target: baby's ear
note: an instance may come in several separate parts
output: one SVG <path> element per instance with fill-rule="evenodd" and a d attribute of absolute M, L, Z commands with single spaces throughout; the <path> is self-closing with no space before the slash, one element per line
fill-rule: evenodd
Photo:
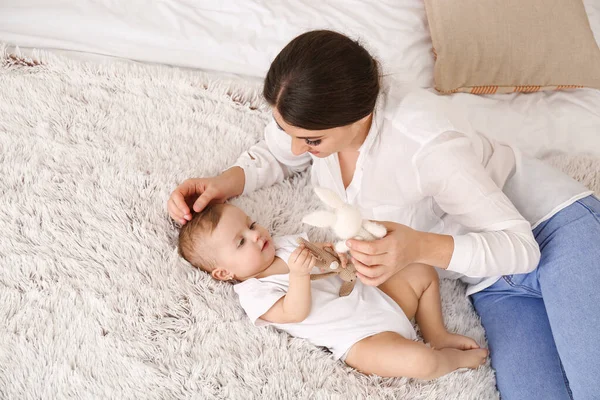
<path fill-rule="evenodd" d="M 214 279 L 222 281 L 227 281 L 232 279 L 235 277 L 230 272 L 222 268 L 215 268 L 211 273 L 211 275 Z"/>
<path fill-rule="evenodd" d="M 312 226 L 324 228 L 322 227 L 330 227 L 334 225 L 336 221 L 336 215 L 328 211 L 317 211 L 305 216 L 302 220 L 302 222 Z"/>

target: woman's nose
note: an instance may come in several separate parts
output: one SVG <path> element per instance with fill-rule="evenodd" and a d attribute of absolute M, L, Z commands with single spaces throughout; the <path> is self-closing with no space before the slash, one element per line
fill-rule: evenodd
<path fill-rule="evenodd" d="M 309 149 L 308 144 L 307 146 L 303 139 L 292 138 L 292 143 L 291 150 L 293 154 L 297 156 L 302 154 L 308 151 Z"/>

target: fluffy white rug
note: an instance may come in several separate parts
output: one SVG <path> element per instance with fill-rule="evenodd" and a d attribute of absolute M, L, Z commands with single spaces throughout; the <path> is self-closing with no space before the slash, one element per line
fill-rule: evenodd
<path fill-rule="evenodd" d="M 432 382 L 366 377 L 335 361 L 324 351 L 271 329 L 257 329 L 248 323 L 229 284 L 216 283 L 178 258 L 175 248 L 176 229 L 167 216 L 165 205 L 171 190 L 186 177 L 214 175 L 233 162 L 239 153 L 259 139 L 269 114 L 261 100 L 257 86 L 212 75 L 163 67 L 129 64 L 96 65 L 80 63 L 42 53 L 28 58 L 0 47 L 0 221 L 3 231 L 0 242 L 0 398 L 241 399 L 328 398 L 479 399 L 497 399 L 492 370 L 487 366 L 475 371 L 459 371 Z M 297 176 L 290 181 L 235 201 L 276 234 L 291 234 L 301 229 L 300 216 L 321 205 L 313 198 L 306 176 Z M 462 285 L 443 281 L 444 316 L 450 330 L 469 335 L 484 343 L 484 332 L 466 297 Z M 599 161 L 590 159 L 585 171 L 568 159 L 552 158 L 561 165 L 571 165 L 573 173 L 599 187 Z M 324 239 L 318 231 L 311 231 L 313 238 Z"/>

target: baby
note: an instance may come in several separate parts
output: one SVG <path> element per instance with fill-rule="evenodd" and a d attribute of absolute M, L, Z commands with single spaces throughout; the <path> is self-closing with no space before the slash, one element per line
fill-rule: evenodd
<path fill-rule="evenodd" d="M 378 288 L 364 285 L 359 280 L 350 295 L 343 297 L 338 296 L 342 280 L 336 276 L 311 282 L 309 275 L 322 272 L 315 265 L 316 259 L 309 251 L 296 243 L 298 235 L 273 238 L 265 228 L 252 221 L 241 209 L 229 204 L 217 204 L 206 208 L 182 227 L 179 237 L 179 254 L 193 265 L 211 274 L 214 279 L 225 281 L 237 281 L 234 287 L 242 306 L 252 322 L 257 326 L 272 325 L 294 336 L 307 339 L 315 345 L 327 347 L 337 359 L 364 373 L 388 377 L 436 378 L 460 368 L 476 368 L 485 362 L 489 351 L 480 348 L 475 341 L 467 337 L 446 332 L 442 319 L 438 275 L 431 266 L 414 264 L 402 270 Z M 425 340 L 431 347 L 419 341 L 410 320 L 415 317 Z"/>

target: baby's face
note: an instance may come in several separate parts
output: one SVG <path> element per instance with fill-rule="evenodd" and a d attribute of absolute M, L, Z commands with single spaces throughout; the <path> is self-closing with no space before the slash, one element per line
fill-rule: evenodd
<path fill-rule="evenodd" d="M 214 255 L 217 269 L 224 269 L 231 273 L 233 278 L 241 281 L 256 276 L 268 268 L 274 262 L 275 250 L 271 236 L 267 230 L 253 221 L 240 209 L 232 205 L 225 205 L 219 222 L 209 239 L 211 248 L 214 249 Z"/>

